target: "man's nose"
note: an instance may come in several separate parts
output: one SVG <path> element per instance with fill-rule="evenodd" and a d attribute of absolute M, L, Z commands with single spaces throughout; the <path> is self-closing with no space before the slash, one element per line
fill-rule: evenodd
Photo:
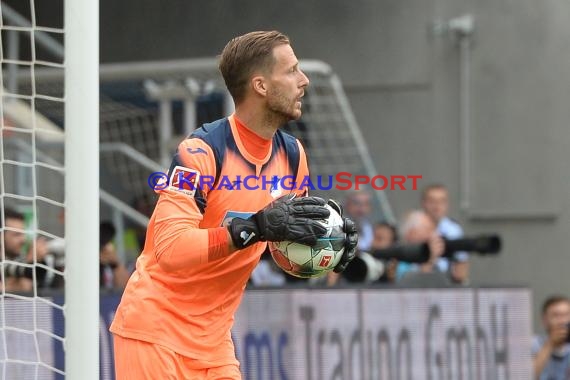
<path fill-rule="evenodd" d="M 302 78 L 301 83 L 301 87 L 306 87 L 308 86 L 310 82 L 309 79 L 303 71 L 300 71 Z"/>

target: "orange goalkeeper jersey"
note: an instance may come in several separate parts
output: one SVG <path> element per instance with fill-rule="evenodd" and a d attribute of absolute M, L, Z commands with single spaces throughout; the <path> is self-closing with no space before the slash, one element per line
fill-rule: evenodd
<path fill-rule="evenodd" d="M 210 247 L 208 229 L 218 229 L 234 217 L 246 217 L 256 212 L 281 195 L 292 192 L 303 193 L 282 178 L 295 178 L 297 184 L 308 175 L 306 156 L 300 143 L 293 137 L 278 130 L 268 147 L 266 156 L 261 159 L 245 149 L 234 116 L 205 125 L 180 144 L 169 172 L 169 186 L 159 192 L 159 199 L 148 226 L 145 247 L 137 262 L 135 271 L 128 282 L 111 328 L 112 333 L 125 337 L 163 345 L 186 357 L 199 359 L 204 368 L 237 363 L 230 333 L 234 318 L 249 277 L 266 247 L 266 243 L 261 242 L 218 259 Z"/>

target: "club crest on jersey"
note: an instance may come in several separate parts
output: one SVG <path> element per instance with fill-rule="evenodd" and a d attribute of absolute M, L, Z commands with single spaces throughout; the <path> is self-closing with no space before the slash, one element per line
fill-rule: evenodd
<path fill-rule="evenodd" d="M 181 166 L 176 166 L 172 171 L 170 178 L 169 185 L 169 190 L 179 191 L 189 196 L 194 196 L 199 182 L 200 173 L 196 170 L 191 169 Z"/>
<path fill-rule="evenodd" d="M 282 187 L 281 186 L 281 182 L 278 176 L 276 175 L 272 178 L 271 182 L 270 193 L 271 197 L 275 199 L 282 195 L 283 191 Z"/>

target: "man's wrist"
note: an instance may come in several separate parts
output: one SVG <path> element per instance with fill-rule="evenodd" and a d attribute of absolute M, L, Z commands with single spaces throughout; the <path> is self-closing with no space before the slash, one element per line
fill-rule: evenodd
<path fill-rule="evenodd" d="M 242 249 L 247 247 L 263 239 L 262 237 L 254 217 L 252 217 L 247 219 L 235 218 L 231 221 L 228 227 L 230 238 L 233 246 L 237 249 Z"/>
<path fill-rule="evenodd" d="M 555 350 L 563 345 L 564 344 L 559 344 L 550 339 L 547 339 L 544 345 L 544 348 L 549 352 L 547 353 L 552 354 Z"/>

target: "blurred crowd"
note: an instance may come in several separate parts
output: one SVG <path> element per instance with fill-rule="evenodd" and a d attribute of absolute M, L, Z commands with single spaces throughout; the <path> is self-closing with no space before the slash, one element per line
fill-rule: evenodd
<path fill-rule="evenodd" d="M 63 239 L 49 239 L 43 236 L 34 236 L 33 232 L 28 226 L 25 215 L 8 206 L 4 211 L 0 244 L 1 261 L 4 270 L 0 271 L 2 278 L 0 286 L 5 293 L 22 293 L 45 292 L 64 288 L 64 260 L 65 244 Z M 99 249 L 100 263 L 99 268 L 101 289 L 108 290 L 121 290 L 126 284 L 131 272 L 127 269 L 127 265 L 119 259 L 114 241 L 116 231 L 114 226 L 107 221 L 100 224 L 100 244 Z"/>
<path fill-rule="evenodd" d="M 447 187 L 441 184 L 433 184 L 424 188 L 418 201 L 418 206 L 407 211 L 398 225 L 387 222 L 373 212 L 372 194 L 364 190 L 349 192 L 343 203 L 344 213 L 357 223 L 359 234 L 358 256 L 342 274 L 329 273 L 326 278 L 309 281 L 317 284 L 329 286 L 358 283 L 371 284 L 433 285 L 469 285 L 469 253 L 461 251 L 455 252 L 451 255 L 444 255 L 445 247 L 444 239 L 453 240 L 463 237 L 463 230 L 460 224 L 450 216 L 450 196 Z M 278 286 L 286 283 L 300 281 L 285 274 L 265 255 L 253 274 L 251 280 L 252 286 Z M 415 246 L 424 244 L 429 248 L 429 255 L 424 262 L 408 262 L 389 256 L 390 248 L 400 246 Z"/>

